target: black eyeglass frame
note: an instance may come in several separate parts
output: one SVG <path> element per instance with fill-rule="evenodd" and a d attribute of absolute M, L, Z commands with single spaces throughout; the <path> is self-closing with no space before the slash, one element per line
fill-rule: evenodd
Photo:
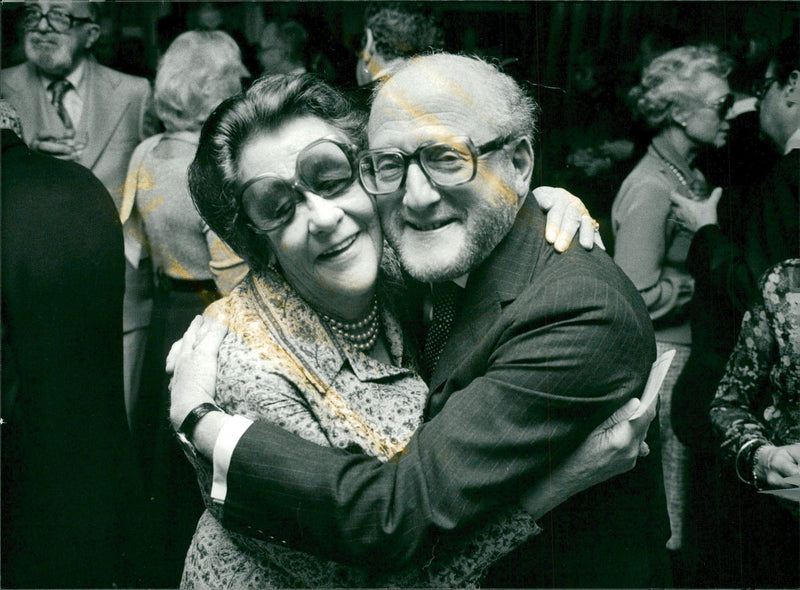
<path fill-rule="evenodd" d="M 31 31 L 36 29 L 43 18 L 44 18 L 52 30 L 59 33 L 64 33 L 75 27 L 75 23 L 86 24 L 96 24 L 96 21 L 90 17 L 77 17 L 71 14 L 63 12 L 59 10 L 51 10 L 44 12 L 30 8 L 26 8 L 23 17 L 23 26 L 25 30 Z M 54 14 L 67 19 L 70 23 L 66 28 L 60 27 L 56 27 L 50 19 Z M 34 22 L 34 15 L 38 16 Z"/>
<path fill-rule="evenodd" d="M 403 188 L 405 184 L 410 162 L 415 160 L 431 183 L 437 187 L 446 188 L 463 185 L 473 180 L 477 173 L 477 162 L 479 158 L 491 152 L 499 150 L 521 136 L 515 135 L 508 135 L 498 137 L 476 147 L 469 137 L 459 138 L 453 138 L 453 140 L 463 142 L 469 151 L 471 157 L 472 171 L 468 178 L 453 184 L 443 184 L 434 180 L 420 157 L 421 152 L 431 147 L 442 146 L 453 148 L 452 143 L 434 141 L 423 143 L 413 153 L 408 154 L 398 149 L 392 148 L 365 150 L 358 154 L 357 164 L 359 177 L 364 190 L 373 195 L 384 195 L 393 193 Z M 367 186 L 362 169 L 362 161 L 378 155 L 393 154 L 401 157 L 404 165 L 403 173 L 396 188 L 383 191 L 374 191 Z"/>
<path fill-rule="evenodd" d="M 751 92 L 759 101 L 763 99 L 769 91 L 774 83 L 780 80 L 774 76 L 769 76 L 755 82 L 751 85 Z"/>
<path fill-rule="evenodd" d="M 333 199 L 349 189 L 358 178 L 356 170 L 356 160 L 355 156 L 357 149 L 354 145 L 328 138 L 322 138 L 309 144 L 299 152 L 295 161 L 295 174 L 290 180 L 273 173 L 266 173 L 260 174 L 246 181 L 236 192 L 239 209 L 247 218 L 247 224 L 253 232 L 261 234 L 278 229 L 291 222 L 294 216 L 297 204 L 303 201 L 304 197 L 301 191 L 307 191 L 326 199 Z M 322 143 L 331 143 L 340 148 L 345 155 L 350 167 L 350 177 L 344 180 L 345 184 L 331 192 L 321 192 L 308 184 L 307 180 L 300 177 L 301 166 L 297 164 L 308 150 Z M 294 196 L 291 212 L 284 218 L 277 219 L 267 227 L 258 226 L 244 211 L 244 194 L 249 187 L 266 178 L 274 178 L 284 183 L 291 188 Z"/>
<path fill-rule="evenodd" d="M 720 120 L 724 121 L 733 106 L 735 102 L 735 97 L 732 93 L 728 93 L 717 100 L 711 103 L 704 103 L 703 107 L 715 110 Z"/>

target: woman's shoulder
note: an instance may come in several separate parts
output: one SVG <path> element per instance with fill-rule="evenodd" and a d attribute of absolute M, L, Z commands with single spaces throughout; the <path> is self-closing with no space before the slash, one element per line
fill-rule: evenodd
<path fill-rule="evenodd" d="M 636 191 L 648 190 L 641 194 L 641 198 L 654 197 L 661 197 L 664 193 L 668 194 L 675 186 L 669 179 L 666 173 L 667 169 L 661 161 L 649 153 L 645 154 L 625 179 L 621 186 L 618 196 Z"/>

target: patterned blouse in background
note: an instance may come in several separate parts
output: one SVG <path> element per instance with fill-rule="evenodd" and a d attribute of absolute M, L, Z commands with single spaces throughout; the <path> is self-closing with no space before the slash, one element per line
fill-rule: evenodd
<path fill-rule="evenodd" d="M 722 438 L 721 446 L 724 457 L 734 462 L 740 459 L 740 451 L 758 447 L 765 443 L 781 446 L 800 442 L 800 259 L 790 259 L 774 266 L 766 272 L 761 281 L 762 298 L 744 316 L 738 341 L 729 361 L 711 406 L 711 419 L 715 429 Z"/>

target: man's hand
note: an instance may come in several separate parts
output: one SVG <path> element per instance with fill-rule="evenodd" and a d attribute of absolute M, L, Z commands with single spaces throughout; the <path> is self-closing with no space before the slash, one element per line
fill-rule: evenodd
<path fill-rule="evenodd" d="M 708 225 L 716 225 L 718 221 L 717 207 L 722 194 L 722 188 L 716 187 L 712 192 L 708 199 L 700 201 L 693 200 L 685 197 L 675 190 L 670 193 L 670 198 L 673 204 L 672 211 L 677 218 L 689 231 L 693 233 L 697 231 L 702 227 Z"/>
<path fill-rule="evenodd" d="M 227 326 L 220 321 L 209 317 L 196 316 L 189 328 L 182 338 L 173 345 L 167 358 L 167 372 L 173 374 L 170 384 L 171 399 L 170 408 L 170 419 L 174 429 L 178 429 L 189 412 L 201 403 L 214 401 L 216 381 L 217 359 L 220 345 L 227 332 Z"/>
<path fill-rule="evenodd" d="M 55 136 L 51 134 L 43 133 L 37 134 L 31 144 L 31 149 L 39 152 L 66 160 L 79 161 L 84 145 L 76 144 L 75 131 L 67 131 L 64 136 Z"/>
<path fill-rule="evenodd" d="M 757 451 L 758 459 L 756 466 L 756 474 L 759 481 L 767 483 L 772 488 L 782 488 L 792 486 L 783 482 L 784 478 L 800 474 L 800 442 L 791 445 L 779 446 L 766 445 Z"/>
<path fill-rule="evenodd" d="M 545 235 L 546 240 L 553 245 L 557 251 L 562 252 L 568 248 L 574 237 L 579 231 L 579 242 L 584 249 L 591 250 L 595 244 L 604 250 L 605 248 L 599 233 L 599 225 L 592 217 L 582 201 L 564 189 L 544 186 L 540 186 L 533 190 L 533 194 L 541 208 L 547 212 L 547 221 Z"/>
<path fill-rule="evenodd" d="M 640 405 L 640 400 L 635 398 L 630 400 L 593 431 L 580 447 L 557 468 L 548 480 L 537 483 L 522 497 L 521 504 L 535 518 L 542 516 L 572 496 L 606 480 L 632 469 L 639 458 L 649 455 L 649 448 L 644 441 L 650 424 L 656 415 L 658 396 L 654 396 L 647 408 L 636 418 L 630 420 Z"/>

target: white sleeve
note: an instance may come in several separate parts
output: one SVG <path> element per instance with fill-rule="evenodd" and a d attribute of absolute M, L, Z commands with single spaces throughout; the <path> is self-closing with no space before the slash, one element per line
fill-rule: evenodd
<path fill-rule="evenodd" d="M 241 416 L 235 415 L 231 419 L 225 421 L 216 440 L 213 452 L 213 479 L 211 491 L 211 498 L 216 503 L 224 504 L 227 492 L 227 476 L 233 452 L 240 439 L 248 428 L 252 425 L 253 421 Z"/>

